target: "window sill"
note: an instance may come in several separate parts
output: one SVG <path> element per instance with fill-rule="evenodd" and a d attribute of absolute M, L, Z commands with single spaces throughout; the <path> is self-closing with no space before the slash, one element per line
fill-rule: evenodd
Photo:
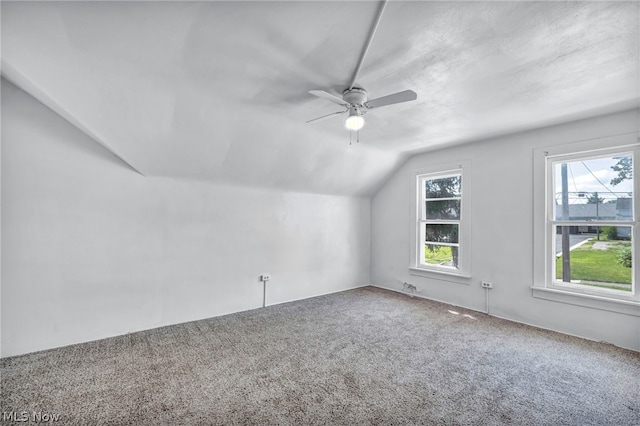
<path fill-rule="evenodd" d="M 457 272 L 444 270 L 440 270 L 419 268 L 413 266 L 409 268 L 409 274 L 414 276 L 418 276 L 427 278 L 431 278 L 463 284 L 469 284 L 468 280 L 472 277 L 470 275 L 463 272 Z M 456 280 L 456 281 L 445 279 L 447 278 L 459 278 L 460 281 Z"/>
<path fill-rule="evenodd" d="M 640 317 L 640 302 L 636 301 L 619 299 L 603 296 L 579 293 L 563 290 L 540 287 L 532 287 L 533 297 L 546 300 L 586 307 Z"/>

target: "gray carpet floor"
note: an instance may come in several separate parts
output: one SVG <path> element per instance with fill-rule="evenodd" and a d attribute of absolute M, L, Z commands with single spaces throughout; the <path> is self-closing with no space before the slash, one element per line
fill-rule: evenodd
<path fill-rule="evenodd" d="M 1 360 L 1 407 L 6 425 L 14 423 L 6 415 L 22 416 L 25 411 L 31 423 L 35 412 L 60 417 L 56 424 L 171 425 L 249 424 L 254 425 L 408 425 L 412 424 L 475 425 L 640 425 L 640 353 L 515 323 L 447 305 L 371 287 L 366 287 L 330 295 L 46 351 Z"/>

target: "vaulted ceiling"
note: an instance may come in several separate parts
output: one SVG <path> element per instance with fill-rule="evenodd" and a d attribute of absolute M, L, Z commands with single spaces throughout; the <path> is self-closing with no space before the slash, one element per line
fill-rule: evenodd
<path fill-rule="evenodd" d="M 419 99 L 370 111 L 358 144 L 350 145 L 350 136 L 339 116 L 307 124 L 307 120 L 339 110 L 339 106 L 307 93 L 315 88 L 339 95 L 349 85 L 382 3 L 377 1 L 271 2 L 2 2 L 2 75 L 62 115 L 144 175 L 183 177 L 333 194 L 368 195 L 411 153 L 639 106 L 640 93 L 640 2 L 408 2 L 391 0 L 386 7 L 355 85 L 366 89 L 372 98 L 411 88 Z"/>

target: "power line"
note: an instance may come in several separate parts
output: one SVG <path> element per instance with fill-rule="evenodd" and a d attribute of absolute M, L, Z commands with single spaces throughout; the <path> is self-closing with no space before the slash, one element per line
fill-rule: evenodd
<path fill-rule="evenodd" d="M 589 168 L 585 163 L 584 161 L 581 161 L 582 164 L 597 181 L 610 193 L 614 195 L 617 195 L 603 183 L 597 178 L 597 177 Z"/>

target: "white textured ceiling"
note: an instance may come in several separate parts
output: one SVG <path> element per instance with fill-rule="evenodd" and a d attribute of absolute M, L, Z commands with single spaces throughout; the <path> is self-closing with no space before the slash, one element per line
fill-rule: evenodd
<path fill-rule="evenodd" d="M 308 124 L 304 121 L 341 109 L 335 105 L 306 93 L 313 88 L 340 94 L 349 84 L 381 3 L 374 1 L 342 2 L 2 2 L 2 74 L 62 115 L 145 175 L 187 177 L 322 193 L 365 195 L 370 194 L 409 153 L 638 106 L 640 95 L 640 4 L 636 2 L 388 2 L 356 85 L 367 89 L 372 98 L 407 89 L 417 92 L 419 100 L 370 111 L 358 145 L 349 146 L 349 135 L 339 117 Z"/>

